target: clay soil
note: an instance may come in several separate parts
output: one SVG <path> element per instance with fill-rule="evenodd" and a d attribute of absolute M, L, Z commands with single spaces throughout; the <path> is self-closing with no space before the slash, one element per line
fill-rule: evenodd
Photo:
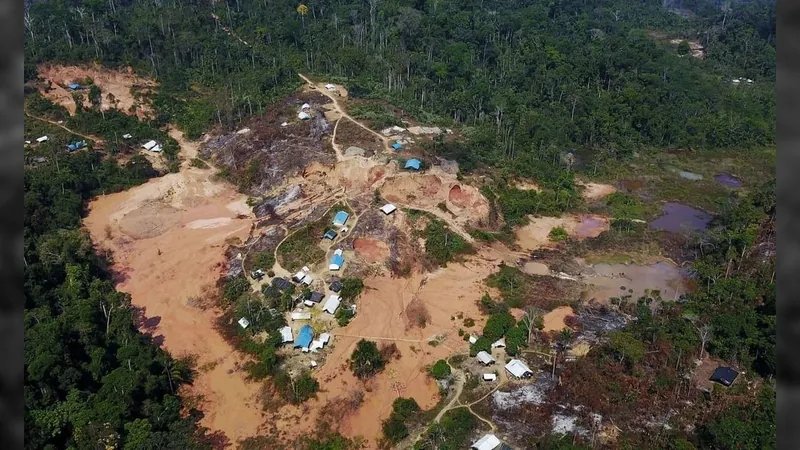
<path fill-rule="evenodd" d="M 388 247 L 384 242 L 374 239 L 360 238 L 356 238 L 353 243 L 355 253 L 369 263 L 378 263 L 383 262 L 388 258 L 390 253 Z"/>
<path fill-rule="evenodd" d="M 582 193 L 582 197 L 586 200 L 597 200 L 607 196 L 617 191 L 617 190 L 614 186 L 607 184 L 603 184 L 597 183 L 590 182 L 586 183 L 582 183 L 584 189 Z"/>
<path fill-rule="evenodd" d="M 544 325 L 543 332 L 557 332 L 567 327 L 565 320 L 567 317 L 576 315 L 574 311 L 570 306 L 562 306 L 551 311 L 543 316 Z"/>
<path fill-rule="evenodd" d="M 213 171 L 192 168 L 185 162 L 180 172 L 167 175 L 125 192 L 99 197 L 89 203 L 89 213 L 84 222 L 97 246 L 113 251 L 114 271 L 119 274 L 118 289 L 131 295 L 133 305 L 143 310 L 150 323 L 158 323 L 151 331 L 170 353 L 177 356 L 196 355 L 198 367 L 212 367 L 208 370 L 198 372 L 193 384 L 185 389 L 183 395 L 200 398 L 199 408 L 203 411 L 202 425 L 223 432 L 230 442 L 257 435 L 263 422 L 256 397 L 259 386 L 246 380 L 239 368 L 245 358 L 232 349 L 215 330 L 215 320 L 220 312 L 200 307 L 207 288 L 215 283 L 222 270 L 225 248 L 231 239 L 246 239 L 253 220 L 241 214 L 246 211 L 245 198 L 226 185 L 212 180 Z M 196 145 L 185 141 L 180 134 L 173 131 L 172 135 L 180 142 L 187 161 L 196 154 Z"/>
<path fill-rule="evenodd" d="M 131 68 L 120 71 L 112 71 L 97 65 L 76 66 L 40 65 L 38 69 L 39 76 L 50 83 L 50 90 L 41 89 L 43 95 L 55 103 L 65 107 L 73 115 L 76 110 L 76 105 L 72 97 L 72 92 L 65 88 L 67 84 L 90 77 L 101 90 L 102 94 L 101 109 L 106 110 L 115 108 L 127 114 L 134 114 L 140 118 L 144 118 L 152 113 L 149 104 L 135 99 L 131 89 L 138 89 L 144 94 L 156 86 L 156 82 L 136 76 Z M 80 91 L 84 98 L 85 105 L 89 106 L 88 91 Z M 109 98 L 109 94 L 113 95 L 113 101 Z M 135 108 L 133 113 L 131 108 Z"/>
<path fill-rule="evenodd" d="M 595 238 L 610 227 L 608 218 L 592 215 L 565 215 L 561 217 L 530 217 L 529 223 L 515 231 L 517 245 L 524 251 L 532 251 L 541 248 L 555 245 L 549 238 L 549 234 L 552 228 L 562 226 L 569 235 L 577 239 Z"/>

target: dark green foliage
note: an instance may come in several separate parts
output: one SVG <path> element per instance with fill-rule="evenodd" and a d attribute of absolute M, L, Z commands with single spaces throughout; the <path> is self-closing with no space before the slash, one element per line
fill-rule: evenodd
<path fill-rule="evenodd" d="M 273 382 L 278 393 L 283 399 L 291 403 L 296 404 L 302 403 L 310 398 L 314 397 L 319 388 L 319 384 L 317 380 L 312 377 L 307 371 L 303 371 L 299 376 L 293 379 L 286 371 L 278 370 L 273 377 Z"/>
<path fill-rule="evenodd" d="M 351 302 L 358 298 L 362 292 L 364 287 L 363 279 L 356 278 L 341 278 L 342 288 L 339 293 L 340 297 L 345 301 Z"/>
<path fill-rule="evenodd" d="M 351 116 L 357 119 L 368 121 L 372 128 L 378 130 L 395 125 L 402 126 L 402 122 L 396 118 L 392 111 L 378 104 L 369 103 L 354 106 L 349 109 Z"/>
<path fill-rule="evenodd" d="M 335 313 L 335 317 L 339 326 L 342 327 L 346 326 L 349 322 L 355 315 L 353 309 L 349 307 L 341 306 L 343 307 L 338 308 Z"/>
<path fill-rule="evenodd" d="M 647 213 L 650 213 L 653 208 L 647 208 L 643 202 L 639 199 L 620 192 L 614 192 L 607 197 L 606 202 L 609 213 L 612 218 L 617 220 L 624 219 L 644 219 Z"/>
<path fill-rule="evenodd" d="M 251 290 L 251 286 L 248 280 L 243 276 L 237 276 L 226 281 L 223 288 L 223 298 L 229 303 L 233 303 L 243 294 Z"/>
<path fill-rule="evenodd" d="M 484 293 L 479 303 L 481 310 L 488 315 L 492 315 L 500 313 L 507 312 L 508 307 L 502 303 L 495 302 L 488 293 Z M 473 319 L 465 319 L 465 327 L 466 325 L 466 320 L 471 320 Z M 473 320 L 471 326 L 475 325 Z"/>
<path fill-rule="evenodd" d="M 383 422 L 382 429 L 384 437 L 392 443 L 396 443 L 407 437 L 409 433 L 407 423 L 415 421 L 416 416 L 420 411 L 418 404 L 413 398 L 408 398 L 398 397 L 393 403 L 393 411 L 389 418 Z"/>
<path fill-rule="evenodd" d="M 701 441 L 705 444 L 704 448 L 756 449 L 771 448 L 776 448 L 776 392 L 771 386 L 764 386 L 759 394 L 758 401 L 750 405 L 737 406 L 725 409 L 717 418 L 702 427 L 700 431 Z"/>
<path fill-rule="evenodd" d="M 67 118 L 69 115 L 68 111 L 62 106 L 56 104 L 47 99 L 37 92 L 33 92 L 25 96 L 25 110 L 30 114 L 35 116 L 57 121 Z"/>
<path fill-rule="evenodd" d="M 491 352 L 491 347 L 492 341 L 485 337 L 479 337 L 474 344 L 471 344 L 470 349 L 470 356 L 476 356 L 480 351 L 484 351 Z"/>
<path fill-rule="evenodd" d="M 568 234 L 566 230 L 563 226 L 558 226 L 552 228 L 548 235 L 549 240 L 553 242 L 559 242 L 564 241 L 568 238 Z"/>
<path fill-rule="evenodd" d="M 390 415 L 388 419 L 383 422 L 382 426 L 382 430 L 384 437 L 393 443 L 396 443 L 408 436 L 409 432 L 407 427 L 403 420 L 394 415 Z"/>
<path fill-rule="evenodd" d="M 562 185 L 557 185 L 553 190 L 545 189 L 540 192 L 533 190 L 523 190 L 512 188 L 504 188 L 499 190 L 498 203 L 503 214 L 503 218 L 509 226 L 520 225 L 527 223 L 527 215 L 534 215 L 558 216 L 562 213 L 580 204 L 581 200 L 572 180 L 567 178 Z"/>
<path fill-rule="evenodd" d="M 504 336 L 508 330 L 515 326 L 516 322 L 513 316 L 508 312 L 502 312 L 491 316 L 490 316 L 485 325 L 483 331 L 483 336 L 493 342 Z"/>
<path fill-rule="evenodd" d="M 253 268 L 256 269 L 269 270 L 274 266 L 275 260 L 274 254 L 271 252 L 260 252 L 254 257 Z"/>
<path fill-rule="evenodd" d="M 371 377 L 383 370 L 387 361 L 381 354 L 375 342 L 362 339 L 357 343 L 357 346 L 350 358 L 349 363 L 350 368 L 356 377 L 363 379 Z"/>
<path fill-rule="evenodd" d="M 425 251 L 428 258 L 437 265 L 441 266 L 445 266 L 458 255 L 472 250 L 472 246 L 459 235 L 451 231 L 444 222 L 432 218 L 427 225 L 423 233 L 425 240 Z"/>
<path fill-rule="evenodd" d="M 645 344 L 636 338 L 633 334 L 626 332 L 614 332 L 609 335 L 610 339 L 609 346 L 614 353 L 618 356 L 620 360 L 624 362 L 626 359 L 634 364 L 640 361 L 644 356 L 646 349 Z"/>
<path fill-rule="evenodd" d="M 525 299 L 526 287 L 526 281 L 525 274 L 521 272 L 518 268 L 502 264 L 498 272 L 489 276 L 485 282 L 489 287 L 493 287 L 499 289 L 504 301 L 508 306 L 515 307 L 522 305 Z"/>
<path fill-rule="evenodd" d="M 518 356 L 521 348 L 527 346 L 527 337 L 528 335 L 526 330 L 520 326 L 517 326 L 510 329 L 505 335 L 506 351 L 510 356 Z"/>
<path fill-rule="evenodd" d="M 420 412 L 420 408 L 416 401 L 412 398 L 399 397 L 393 401 L 393 414 L 405 421 L 413 419 L 416 414 Z"/>
<path fill-rule="evenodd" d="M 458 450 L 469 447 L 469 439 L 480 422 L 476 417 L 465 408 L 458 408 L 447 412 L 442 418 L 440 422 L 429 427 L 426 433 L 427 435 L 420 449 L 431 450 Z"/>
<path fill-rule="evenodd" d="M 443 379 L 448 378 L 451 374 L 451 369 L 445 360 L 438 360 L 435 364 L 430 367 L 429 372 L 432 377 L 436 379 Z"/>

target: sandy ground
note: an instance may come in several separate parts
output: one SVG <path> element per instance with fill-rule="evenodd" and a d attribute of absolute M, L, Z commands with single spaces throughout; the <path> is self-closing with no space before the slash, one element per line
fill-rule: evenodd
<path fill-rule="evenodd" d="M 114 254 L 114 270 L 120 274 L 119 290 L 131 294 L 133 305 L 144 309 L 145 315 L 157 322 L 154 335 L 163 339 L 163 346 L 174 355 L 196 355 L 198 367 L 214 367 L 200 373 L 184 394 L 202 396 L 199 407 L 205 414 L 201 425 L 224 432 L 231 442 L 257 435 L 263 420 L 256 397 L 259 385 L 247 382 L 238 367 L 244 361 L 243 356 L 235 352 L 213 328 L 218 311 L 204 310 L 187 304 L 190 297 L 203 295 L 203 288 L 214 283 L 219 277 L 227 240 L 233 238 L 246 239 L 252 222 L 250 218 L 236 218 L 247 209 L 244 198 L 231 187 L 211 180 L 212 170 L 191 168 L 186 161 L 180 172 L 167 175 L 125 192 L 99 197 L 89 203 L 89 214 L 84 222 L 98 246 L 112 250 Z M 182 143 L 182 150 L 187 160 L 196 152 L 196 145 L 184 141 L 179 133 L 172 131 L 172 135 Z"/>
<path fill-rule="evenodd" d="M 105 110 L 115 108 L 126 113 L 131 113 L 131 108 L 135 108 L 135 115 L 142 118 L 153 112 L 147 103 L 137 101 L 131 91 L 132 86 L 146 90 L 156 86 L 155 82 L 136 76 L 131 68 L 124 71 L 112 71 L 97 65 L 76 66 L 40 65 L 38 71 L 40 77 L 51 82 L 51 91 L 41 93 L 55 103 L 64 106 L 71 114 L 75 114 L 76 106 L 71 93 L 65 86 L 70 83 L 89 77 L 93 79 L 94 83 L 102 90 L 101 108 Z M 84 98 L 85 105 L 89 105 L 88 89 L 80 91 Z"/>
<path fill-rule="evenodd" d="M 338 397 L 354 389 L 366 391 L 363 404 L 337 421 L 340 431 L 347 436 L 365 436 L 368 440 L 368 448 L 375 449 L 382 421 L 391 413 L 391 402 L 399 396 L 414 398 L 423 409 L 430 409 L 438 400 L 438 387 L 425 373 L 425 367 L 458 351 L 466 351 L 469 345 L 457 335 L 457 329 L 464 326 L 461 320 L 450 320 L 460 313 L 477 321 L 474 330 L 481 330 L 484 320 L 476 304 L 484 291 L 482 280 L 495 270 L 502 256 L 490 248 L 486 248 L 467 263 L 449 265 L 447 269 L 424 275 L 416 274 L 407 280 L 382 276 L 365 280 L 366 288 L 358 303 L 358 314 L 348 326 L 334 331 L 334 347 L 325 364 L 314 374 L 322 386 L 317 398 L 299 407 L 285 407 L 271 419 L 279 429 L 284 431 L 284 438 L 290 438 L 304 434 L 314 429 L 318 423 L 320 411 L 331 402 L 339 402 Z M 346 362 L 361 336 L 382 343 L 395 342 L 402 356 L 388 365 L 386 369 L 365 386 L 355 378 L 346 366 Z M 423 304 L 430 318 L 424 329 L 411 324 L 405 312 L 412 301 Z M 443 336 L 442 343 L 434 347 L 426 343 L 435 336 Z"/>
<path fill-rule="evenodd" d="M 387 244 L 381 241 L 375 239 L 361 238 L 356 238 L 353 243 L 355 253 L 361 257 L 366 261 L 370 263 L 376 263 L 385 261 L 390 256 L 390 251 Z"/>
<path fill-rule="evenodd" d="M 574 310 L 568 306 L 562 306 L 551 311 L 543 316 L 544 327 L 542 332 L 560 331 L 568 326 L 564 323 L 566 318 L 575 314 Z"/>
<path fill-rule="evenodd" d="M 598 236 L 610 227 L 608 219 L 601 216 L 591 215 L 566 215 L 559 217 L 530 217 L 530 222 L 526 225 L 517 229 L 515 233 L 517 245 L 524 251 L 529 251 L 553 245 L 548 236 L 552 228 L 560 226 L 564 228 L 570 236 L 580 239 L 593 238 Z"/>
<path fill-rule="evenodd" d="M 586 200 L 596 200 L 604 197 L 613 193 L 618 190 L 613 186 L 608 184 L 604 184 L 589 182 L 585 183 L 579 183 L 584 187 L 584 191 L 582 193 L 582 197 Z"/>

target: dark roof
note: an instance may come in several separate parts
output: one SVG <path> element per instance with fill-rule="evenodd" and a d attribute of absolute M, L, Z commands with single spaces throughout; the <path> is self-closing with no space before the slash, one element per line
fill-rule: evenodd
<path fill-rule="evenodd" d="M 330 289 L 335 292 L 339 292 L 342 288 L 343 287 L 342 283 L 338 280 L 335 280 L 331 282 Z"/>
<path fill-rule="evenodd" d="M 710 378 L 711 381 L 717 382 L 722 384 L 726 386 L 730 386 L 734 381 L 737 377 L 739 373 L 735 370 L 729 367 L 719 366 L 714 372 Z"/>
<path fill-rule="evenodd" d="M 309 300 L 313 302 L 318 303 L 324 298 L 324 294 L 317 292 L 312 292 L 309 298 Z"/>
<path fill-rule="evenodd" d="M 285 290 L 292 286 L 293 286 L 292 283 L 285 279 L 283 278 L 277 277 L 272 280 L 272 285 L 280 290 Z"/>
<path fill-rule="evenodd" d="M 324 233 L 323 238 L 325 238 L 333 240 L 337 235 L 337 233 L 333 230 L 328 230 Z"/>

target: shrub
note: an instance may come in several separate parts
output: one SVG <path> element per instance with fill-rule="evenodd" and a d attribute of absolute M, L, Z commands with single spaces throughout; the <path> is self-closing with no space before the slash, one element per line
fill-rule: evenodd
<path fill-rule="evenodd" d="M 294 380 L 286 371 L 280 370 L 274 375 L 273 382 L 277 391 L 282 398 L 294 404 L 298 404 L 303 402 L 314 396 L 319 389 L 319 382 L 311 376 L 308 372 L 304 371 Z"/>
<path fill-rule="evenodd" d="M 491 347 L 492 341 L 491 341 L 485 337 L 479 337 L 475 343 L 471 345 L 470 350 L 470 356 L 476 356 L 480 351 L 484 351 L 491 352 Z"/>
<path fill-rule="evenodd" d="M 439 359 L 434 365 L 430 367 L 429 372 L 432 377 L 436 379 L 445 379 L 451 375 L 451 369 L 445 360 Z"/>
<path fill-rule="evenodd" d="M 355 315 L 354 311 L 349 307 L 341 307 L 335 312 L 335 317 L 339 326 L 343 327 L 350 323 L 349 322 Z"/>
<path fill-rule="evenodd" d="M 558 227 L 553 227 L 549 233 L 548 237 L 550 241 L 555 242 L 559 242 L 564 241 L 568 238 L 568 234 L 566 230 L 563 226 L 556 226 Z"/>
<path fill-rule="evenodd" d="M 342 300 L 347 301 L 351 301 L 356 299 L 362 293 L 364 286 L 363 280 L 356 278 L 344 278 L 341 280 L 342 284 L 342 288 L 339 293 Z"/>
<path fill-rule="evenodd" d="M 409 432 L 407 427 L 402 420 L 394 415 L 391 415 L 388 419 L 384 421 L 382 427 L 383 434 L 391 443 L 396 443 L 408 436 Z"/>
<path fill-rule="evenodd" d="M 516 322 L 513 316 L 508 312 L 502 312 L 491 316 L 487 321 L 483 331 L 483 336 L 492 341 L 492 342 L 504 336 L 509 330 L 515 326 Z"/>
<path fill-rule="evenodd" d="M 355 376 L 361 379 L 365 379 L 375 375 L 385 367 L 386 361 L 381 354 L 375 342 L 362 339 L 358 343 L 349 361 L 349 365 L 351 370 Z"/>

